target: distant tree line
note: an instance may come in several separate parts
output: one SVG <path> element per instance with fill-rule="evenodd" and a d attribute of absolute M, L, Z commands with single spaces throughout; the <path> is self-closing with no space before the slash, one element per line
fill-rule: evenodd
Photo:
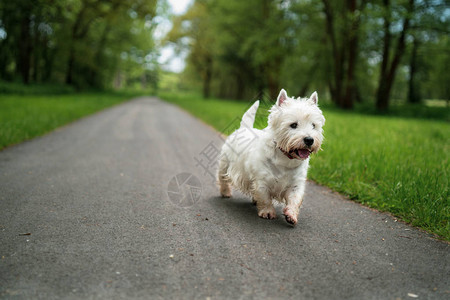
<path fill-rule="evenodd" d="M 8 81 L 20 80 L 26 83 L 55 82 L 68 84 L 80 88 L 89 87 L 100 88 L 114 85 L 118 86 L 134 82 L 155 82 L 156 51 L 151 36 L 151 31 L 155 25 L 153 21 L 156 13 L 156 0 L 13 0 L 11 1 L 0 1 L 0 79 Z"/>
<path fill-rule="evenodd" d="M 391 99 L 402 99 L 415 103 L 424 98 L 450 99 L 448 68 L 450 64 L 450 9 L 445 0 L 296 0 L 196 0 L 185 14 L 174 19 L 173 27 L 166 37 L 167 43 L 173 43 L 178 51 L 188 51 L 187 66 L 183 75 L 195 85 L 194 77 L 201 83 L 204 97 L 216 96 L 241 99 L 265 93 L 274 98 L 282 86 L 295 95 L 305 96 L 313 90 L 329 93 L 330 97 L 339 107 L 351 109 L 357 101 L 373 101 L 379 110 L 387 110 Z"/>

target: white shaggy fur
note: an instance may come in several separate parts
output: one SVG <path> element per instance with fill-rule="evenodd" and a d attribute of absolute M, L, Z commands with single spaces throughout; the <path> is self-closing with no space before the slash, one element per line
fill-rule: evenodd
<path fill-rule="evenodd" d="M 250 109 L 243 116 L 240 128 L 230 135 L 223 146 L 219 161 L 218 179 L 222 197 L 231 197 L 231 186 L 232 186 L 251 196 L 258 209 L 258 215 L 263 218 L 272 219 L 276 218 L 276 212 L 273 203 L 273 199 L 286 205 L 283 211 L 287 222 L 295 225 L 304 194 L 310 154 L 319 151 L 323 138 L 323 127 L 325 119 L 317 105 L 318 97 L 315 91 L 310 98 L 289 98 L 284 90 L 281 90 L 275 105 L 271 108 L 267 127 L 262 130 L 254 129 L 253 124 L 260 101 L 256 101 Z"/>

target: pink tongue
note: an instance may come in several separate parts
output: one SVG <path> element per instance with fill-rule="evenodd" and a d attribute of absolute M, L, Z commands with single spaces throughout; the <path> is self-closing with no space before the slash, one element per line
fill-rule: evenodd
<path fill-rule="evenodd" d="M 300 149 L 302 150 L 298 150 L 298 155 L 303 159 L 305 159 L 309 157 L 310 153 L 310 151 L 305 149 Z"/>

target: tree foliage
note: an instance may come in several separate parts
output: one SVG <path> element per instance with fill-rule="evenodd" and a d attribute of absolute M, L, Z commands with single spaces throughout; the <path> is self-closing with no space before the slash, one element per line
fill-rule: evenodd
<path fill-rule="evenodd" d="M 155 60 L 154 55 L 155 49 L 151 36 L 151 32 L 155 25 L 153 21 L 156 7 L 156 0 L 20 0 L 0 2 L 0 80 L 15 80 L 19 78 L 25 83 L 34 82 L 62 82 L 79 87 L 100 87 L 111 86 L 114 80 L 117 86 L 127 80 L 133 80 L 137 77 L 144 78 L 154 71 Z"/>
<path fill-rule="evenodd" d="M 286 88 L 296 95 L 304 96 L 315 90 L 328 93 L 333 102 L 343 108 L 351 109 L 355 102 L 372 101 L 379 110 L 387 109 L 391 99 L 402 98 L 411 102 L 420 102 L 422 97 L 448 99 L 448 86 L 442 82 L 450 80 L 441 67 L 449 60 L 450 50 L 448 41 L 450 10 L 442 0 L 348 0 L 342 1 L 320 0 L 247 0 L 196 0 L 185 15 L 174 18 L 173 28 L 166 37 L 168 41 L 189 52 L 186 74 L 191 77 L 196 74 L 201 80 L 205 97 L 211 95 L 242 99 L 265 93 L 274 98 L 281 87 Z M 436 58 L 430 60 L 430 53 Z"/>

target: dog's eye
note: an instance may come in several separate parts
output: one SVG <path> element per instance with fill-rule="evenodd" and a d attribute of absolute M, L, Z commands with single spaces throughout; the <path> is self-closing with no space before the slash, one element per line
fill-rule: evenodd
<path fill-rule="evenodd" d="M 297 128 L 298 124 L 295 122 L 296 123 L 293 123 L 289 126 L 294 129 Z"/>
<path fill-rule="evenodd" d="M 313 122 L 312 125 L 312 126 L 314 130 L 316 126 Z"/>

